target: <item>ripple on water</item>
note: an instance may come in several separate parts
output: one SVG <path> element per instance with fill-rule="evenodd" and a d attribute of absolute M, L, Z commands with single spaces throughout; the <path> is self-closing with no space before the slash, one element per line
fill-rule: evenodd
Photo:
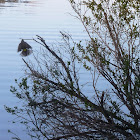
<path fill-rule="evenodd" d="M 17 52 L 17 47 L 21 40 L 20 38 L 25 38 L 29 39 L 33 38 L 37 34 L 44 37 L 49 44 L 53 44 L 53 43 L 61 40 L 59 31 L 66 31 L 73 35 L 75 40 L 84 39 L 88 37 L 83 30 L 82 25 L 73 17 L 68 14 L 72 13 L 71 8 L 67 0 L 61 0 L 61 2 L 58 0 L 29 0 L 31 1 L 25 0 L 11 0 L 3 1 L 5 0 L 0 0 L 0 97 L 1 95 L 0 102 L 0 140 L 11 140 L 11 138 L 7 131 L 9 128 L 13 129 L 24 139 L 28 139 L 25 134 L 23 137 L 22 126 L 16 125 L 11 125 L 8 121 L 14 118 L 4 110 L 4 105 L 10 105 L 14 106 L 18 102 L 14 96 L 10 92 L 10 86 L 14 84 L 14 79 L 19 78 L 24 74 L 23 67 L 23 63 L 20 56 Z M 35 42 L 29 41 L 36 50 L 40 48 L 35 48 L 36 46 Z"/>

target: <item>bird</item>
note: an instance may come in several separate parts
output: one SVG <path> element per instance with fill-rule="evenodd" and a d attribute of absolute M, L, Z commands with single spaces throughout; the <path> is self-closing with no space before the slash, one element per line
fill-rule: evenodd
<path fill-rule="evenodd" d="M 18 44 L 18 48 L 17 52 L 21 52 L 20 55 L 22 56 L 26 56 L 30 55 L 33 51 L 32 52 L 32 47 L 26 42 L 22 39 L 19 45 Z"/>

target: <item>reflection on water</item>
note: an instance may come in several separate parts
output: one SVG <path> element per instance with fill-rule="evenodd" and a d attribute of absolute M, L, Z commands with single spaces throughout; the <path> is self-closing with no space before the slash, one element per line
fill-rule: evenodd
<path fill-rule="evenodd" d="M 14 5 L 14 3 L 35 3 L 33 1 L 24 1 L 24 0 L 0 0 L 0 9 L 1 7 L 15 7 L 16 5 Z M 13 4 L 11 5 L 11 4 Z M 17 6 L 18 6 L 18 5 Z"/>
<path fill-rule="evenodd" d="M 0 3 L 11 2 L 18 2 L 20 0 L 0 0 Z"/>
<path fill-rule="evenodd" d="M 29 1 L 21 0 L 0 0 L 0 3 L 33 3 L 33 1 Z"/>

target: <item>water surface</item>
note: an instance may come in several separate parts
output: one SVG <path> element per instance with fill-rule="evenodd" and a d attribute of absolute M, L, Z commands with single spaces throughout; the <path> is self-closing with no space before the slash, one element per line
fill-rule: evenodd
<path fill-rule="evenodd" d="M 67 0 L 28 0 L 0 0 L 0 140 L 10 140 L 12 136 L 8 134 L 8 129 L 11 129 L 19 135 L 23 139 L 27 139 L 23 132 L 23 127 L 19 125 L 11 125 L 10 121 L 14 118 L 4 110 L 4 105 L 13 106 L 17 105 L 17 99 L 11 94 L 10 90 L 10 86 L 14 84 L 14 79 L 16 78 L 18 79 L 24 75 L 23 69 L 24 65 L 21 58 L 22 58 L 17 52 L 17 47 L 20 42 L 20 38 L 24 38 L 30 39 L 34 37 L 38 34 L 46 39 L 47 43 L 51 45 L 54 42 L 60 40 L 60 35 L 59 31 L 65 31 L 70 33 L 73 35 L 74 39 L 78 40 L 85 37 L 87 35 L 83 31 L 82 25 L 78 21 L 68 13 L 74 14 Z M 36 48 L 36 44 L 31 41 L 27 41 L 35 48 L 32 49 L 40 49 Z M 29 60 L 30 58 L 32 56 L 29 56 Z"/>
<path fill-rule="evenodd" d="M 52 45 L 52 44 L 60 41 L 61 39 L 59 31 L 64 31 L 69 33 L 73 35 L 74 40 L 78 40 L 87 39 L 87 34 L 85 33 L 81 23 L 75 18 L 68 13 L 74 14 L 70 5 L 67 0 L 11 0 L 3 1 L 5 0 L 0 0 L 0 140 L 10 140 L 12 136 L 8 134 L 8 129 L 11 129 L 23 139 L 30 139 L 23 133 L 23 126 L 19 125 L 11 125 L 11 122 L 7 122 L 15 119 L 4 110 L 4 105 L 11 106 L 16 106 L 18 102 L 20 104 L 14 96 L 10 91 L 10 86 L 15 85 L 14 80 L 15 78 L 18 79 L 24 76 L 24 63 L 22 62 L 22 58 L 17 52 L 17 47 L 21 40 L 21 38 L 26 39 L 31 39 L 38 35 L 42 36 L 46 41 L 48 45 Z M 39 50 L 35 42 L 29 40 L 27 41 L 33 48 L 33 50 Z M 82 78 L 84 82 L 90 78 L 89 75 L 85 74 L 83 69 L 82 72 Z M 85 93 L 90 93 L 88 90 L 90 89 L 89 86 Z M 27 59 L 31 59 L 33 55 L 30 55 Z M 93 95 L 93 92 L 90 94 Z"/>

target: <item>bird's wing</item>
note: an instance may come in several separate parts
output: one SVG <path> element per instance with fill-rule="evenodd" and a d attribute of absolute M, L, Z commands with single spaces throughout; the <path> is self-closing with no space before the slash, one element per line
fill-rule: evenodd
<path fill-rule="evenodd" d="M 18 50 L 16 51 L 20 52 L 22 49 L 22 47 L 21 42 L 18 47 Z"/>
<path fill-rule="evenodd" d="M 32 47 L 26 42 L 24 40 L 22 44 L 23 48 L 24 49 L 31 49 Z"/>

